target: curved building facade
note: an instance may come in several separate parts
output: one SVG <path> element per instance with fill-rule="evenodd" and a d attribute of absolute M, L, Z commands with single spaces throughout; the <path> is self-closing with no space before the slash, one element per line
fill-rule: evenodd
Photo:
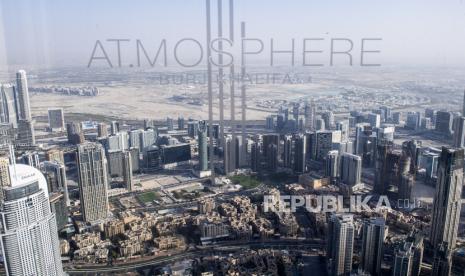
<path fill-rule="evenodd" d="M 63 275 L 55 216 L 51 211 L 48 199 L 47 183 L 43 175 L 36 169 L 32 167 L 18 164 L 10 167 L 11 176 L 11 186 L 4 189 L 4 202 L 0 212 L 3 227 L 0 232 L 0 239 L 7 275 Z"/>

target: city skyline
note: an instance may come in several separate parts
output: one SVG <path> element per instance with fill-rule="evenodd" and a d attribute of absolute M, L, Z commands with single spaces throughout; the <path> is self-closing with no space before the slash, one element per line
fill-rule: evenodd
<path fill-rule="evenodd" d="M 464 186 L 465 154 L 465 28 L 465 2 L 458 0 L 441 3 L 431 0 L 402 2 L 336 1 L 212 0 L 182 1 L 83 1 L 64 4 L 52 0 L 1 2 L 0 8 L 0 117 L 0 275 L 94 275 L 107 274 L 216 276 L 220 275 L 435 276 L 462 276 L 465 269 L 465 195 Z"/>

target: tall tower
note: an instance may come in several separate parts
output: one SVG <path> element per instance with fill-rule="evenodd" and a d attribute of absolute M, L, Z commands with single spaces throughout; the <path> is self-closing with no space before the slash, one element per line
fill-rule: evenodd
<path fill-rule="evenodd" d="M 17 96 L 18 104 L 17 104 L 19 112 L 19 118 L 23 120 L 26 120 L 31 121 L 32 119 L 30 108 L 30 104 L 28 88 L 26 73 L 24 70 L 19 70 L 16 74 L 16 82 Z"/>
<path fill-rule="evenodd" d="M 360 156 L 348 153 L 343 153 L 340 158 L 340 177 L 342 182 L 350 186 L 353 186 L 361 183 L 362 162 L 362 158 Z"/>
<path fill-rule="evenodd" d="M 305 125 L 306 129 L 311 130 L 313 131 L 315 128 L 315 107 L 313 99 L 309 105 L 308 101 L 305 105 L 304 113 L 305 119 Z"/>
<path fill-rule="evenodd" d="M 385 222 L 383 218 L 377 217 L 364 222 L 363 228 L 362 251 L 362 256 L 361 258 L 362 266 L 365 272 L 368 272 L 372 275 L 381 275 L 381 262 L 383 258 L 383 246 L 385 233 L 386 231 Z"/>
<path fill-rule="evenodd" d="M 450 250 L 448 250 L 448 246 L 449 247 L 447 243 L 441 243 L 435 250 L 433 261 L 432 270 L 432 276 L 447 276 L 451 275 L 451 271 L 452 259 Z"/>
<path fill-rule="evenodd" d="M 16 95 L 15 86 L 10 84 L 0 84 L 0 123 L 10 123 L 15 129 L 17 126 L 18 114 L 16 100 Z"/>
<path fill-rule="evenodd" d="M 99 144 L 95 143 L 86 143 L 78 145 L 77 158 L 80 196 L 81 204 L 81 210 L 84 220 L 88 222 L 92 222 L 107 218 L 108 213 L 108 197 L 107 193 L 108 185 L 107 162 L 105 156 L 103 147 Z"/>
<path fill-rule="evenodd" d="M 330 262 L 330 275 L 336 275 L 336 276 L 349 274 L 352 269 L 352 262 L 354 243 L 354 235 L 355 229 L 352 215 L 344 214 L 334 214 L 330 219 L 328 231 L 327 256 Z"/>
<path fill-rule="evenodd" d="M 254 172 L 259 172 L 261 168 L 261 145 L 257 138 L 251 145 L 251 170 Z"/>
<path fill-rule="evenodd" d="M 57 161 L 56 159 L 52 161 L 44 161 L 41 165 L 41 169 L 45 176 L 49 184 L 50 192 L 59 192 L 57 191 L 63 192 L 65 201 L 66 202 L 66 206 L 70 206 L 69 194 L 68 189 L 66 172 L 66 168 L 64 164 Z"/>
<path fill-rule="evenodd" d="M 224 138 L 224 152 L 223 156 L 224 158 L 223 162 L 224 166 L 224 170 L 225 174 L 228 174 L 232 172 L 236 169 L 235 166 L 236 164 L 234 156 L 235 150 L 235 144 L 232 135 L 226 135 Z"/>
<path fill-rule="evenodd" d="M 128 191 L 133 191 L 134 189 L 133 170 L 132 163 L 132 159 L 131 152 L 129 151 L 124 151 L 122 157 L 123 178 L 125 184 Z"/>
<path fill-rule="evenodd" d="M 198 132 L 198 140 L 199 146 L 198 144 L 199 160 L 199 170 L 202 171 L 207 171 L 208 169 L 208 156 L 207 135 L 207 126 L 205 121 L 201 121 L 200 123 L 199 121 Z"/>
<path fill-rule="evenodd" d="M 443 242 L 447 243 L 446 251 L 450 251 L 455 247 L 460 216 L 461 204 L 461 197 L 463 182 L 463 169 L 464 149 L 456 149 L 443 147 L 439 160 L 437 172 L 437 183 L 433 203 L 432 223 L 431 227 L 430 240 L 435 249 Z"/>
<path fill-rule="evenodd" d="M 465 146 L 465 117 L 456 117 L 458 118 L 454 118 L 454 119 L 456 123 L 456 128 L 454 132 L 454 147 L 460 148 L 464 148 Z"/>
<path fill-rule="evenodd" d="M 325 175 L 331 178 L 332 182 L 333 181 L 338 177 L 339 173 L 339 152 L 336 150 L 331 150 L 333 151 L 329 151 L 326 157 L 325 166 Z"/>
<path fill-rule="evenodd" d="M 293 147 L 293 143 L 292 136 L 290 135 L 286 135 L 284 138 L 284 143 L 283 162 L 283 166 L 286 168 L 292 168 L 292 162 L 293 150 L 292 152 Z"/>
<path fill-rule="evenodd" d="M 43 175 L 36 169 L 27 165 L 18 164 L 10 167 L 12 174 L 11 187 L 5 188 L 4 192 L 5 198 L 2 210 L 0 212 L 3 226 L 0 233 L 2 252 L 5 259 L 5 266 L 7 275 L 63 275 L 59 246 L 59 242 L 55 214 L 51 212 L 48 197 L 47 183 Z"/>
<path fill-rule="evenodd" d="M 394 260 L 392 276 L 408 276 L 412 275 L 413 269 L 414 248 L 413 248 L 411 243 L 404 243 L 402 247 L 397 250 L 395 256 Z"/>
<path fill-rule="evenodd" d="M 294 171 L 298 173 L 305 173 L 306 169 L 306 145 L 307 141 L 305 135 L 300 134 L 295 137 L 295 140 L 294 145 L 295 143 L 294 152 Z"/>

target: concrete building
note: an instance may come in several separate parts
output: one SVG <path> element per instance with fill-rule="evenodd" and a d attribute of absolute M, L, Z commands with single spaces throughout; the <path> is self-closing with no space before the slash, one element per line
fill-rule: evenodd
<path fill-rule="evenodd" d="M 49 128 L 53 131 L 63 131 L 65 130 L 64 113 L 62 108 L 54 108 L 52 109 L 48 109 L 48 116 Z"/>
<path fill-rule="evenodd" d="M 352 270 L 352 262 L 354 243 L 355 228 L 352 215 L 344 214 L 335 214 L 331 216 L 328 226 L 327 247 L 327 256 L 329 264 L 330 275 L 348 275 Z"/>
<path fill-rule="evenodd" d="M 448 247 L 446 249 L 449 251 L 455 248 L 460 217 L 461 205 L 461 198 L 463 183 L 463 171 L 464 149 L 455 149 L 443 147 L 439 160 L 437 184 L 433 201 L 433 208 L 431 226 L 430 240 L 434 247 L 438 247 L 442 243 L 446 243 Z"/>
<path fill-rule="evenodd" d="M 372 275 L 381 275 L 381 263 L 383 259 L 383 251 L 384 239 L 387 231 L 384 218 L 372 218 L 364 222 L 363 227 L 362 250 L 361 261 L 361 265 L 364 271 L 369 273 Z"/>
<path fill-rule="evenodd" d="M 76 156 L 78 168 L 78 180 L 81 204 L 81 210 L 84 220 L 88 222 L 95 222 L 107 218 L 109 205 L 108 204 L 108 183 L 107 162 L 105 156 L 103 147 L 99 144 L 93 143 L 85 143 L 78 146 L 77 156 Z"/>
<path fill-rule="evenodd" d="M 5 197 L 3 207 L 0 213 L 3 222 L 3 226 L 0 232 L 2 254 L 5 260 L 6 275 L 51 275 L 56 276 L 63 275 L 55 215 L 51 211 L 48 199 L 48 191 L 46 181 L 44 177 L 37 169 L 24 165 L 18 164 L 10 167 L 10 173 L 13 173 L 10 187 L 5 188 L 4 193 Z"/>
<path fill-rule="evenodd" d="M 26 73 L 24 70 L 19 70 L 16 74 L 16 87 L 18 112 L 18 117 L 21 121 L 22 120 L 32 121 L 32 117 L 30 107 L 30 102 L 28 88 Z"/>

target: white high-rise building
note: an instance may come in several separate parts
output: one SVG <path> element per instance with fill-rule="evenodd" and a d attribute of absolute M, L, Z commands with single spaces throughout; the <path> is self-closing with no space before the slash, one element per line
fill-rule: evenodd
<path fill-rule="evenodd" d="M 11 182 L 11 186 L 3 188 L 5 197 L 2 210 L 0 212 L 3 227 L 0 231 L 2 253 L 5 260 L 6 275 L 63 275 L 55 215 L 51 211 L 48 198 L 48 191 L 45 177 L 36 169 L 26 165 L 19 164 L 10 166 Z"/>
<path fill-rule="evenodd" d="M 329 222 L 327 248 L 327 256 L 329 260 L 330 275 L 348 275 L 352 269 L 352 262 L 354 243 L 355 227 L 353 221 L 353 216 L 349 214 L 333 214 Z"/>
<path fill-rule="evenodd" d="M 28 88 L 26 75 L 26 71 L 22 70 L 19 70 L 16 75 L 16 86 L 18 101 L 18 108 L 19 118 L 23 120 L 27 120 L 31 121 L 32 119 L 30 107 L 30 104 Z"/>
<path fill-rule="evenodd" d="M 81 205 L 81 210 L 84 220 L 88 222 L 93 222 L 107 218 L 109 205 L 108 204 L 108 180 L 107 163 L 103 147 L 99 144 L 95 143 L 86 143 L 78 145 L 77 159 L 78 169 L 78 175 Z"/>

